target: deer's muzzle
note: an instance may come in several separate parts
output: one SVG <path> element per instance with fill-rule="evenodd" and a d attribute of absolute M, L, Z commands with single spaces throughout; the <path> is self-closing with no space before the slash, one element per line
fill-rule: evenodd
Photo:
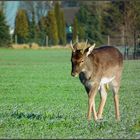
<path fill-rule="evenodd" d="M 73 72 L 70 74 L 74 77 L 77 77 L 78 75 L 78 73 L 77 72 Z"/>

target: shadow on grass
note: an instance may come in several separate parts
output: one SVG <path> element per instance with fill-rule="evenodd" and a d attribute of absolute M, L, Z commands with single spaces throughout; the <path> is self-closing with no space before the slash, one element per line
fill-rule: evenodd
<path fill-rule="evenodd" d="M 58 113 L 56 114 L 52 112 L 39 113 L 27 112 L 21 112 L 17 110 L 11 113 L 11 117 L 18 119 L 27 118 L 25 119 L 30 119 L 43 120 L 47 120 L 62 119 L 66 119 L 66 116 L 63 115 Z"/>
<path fill-rule="evenodd" d="M 11 115 L 11 117 L 18 119 L 26 118 L 27 119 L 34 119 L 39 120 L 43 119 L 43 115 L 41 114 L 29 113 L 21 112 L 15 111 L 17 112 L 13 112 Z"/>
<path fill-rule="evenodd" d="M 120 126 L 120 122 L 115 121 L 113 122 L 114 121 L 109 121 L 105 119 L 101 120 L 100 120 L 96 122 L 95 121 L 88 123 L 88 129 L 92 134 L 94 130 L 98 131 L 102 131 L 107 130 L 107 133 L 111 133 L 113 131 L 111 130 L 112 128 L 116 130 L 118 129 L 116 128 Z"/>
<path fill-rule="evenodd" d="M 22 112 L 18 110 L 15 111 L 11 113 L 11 117 L 17 119 L 22 119 L 35 120 L 46 121 L 47 126 L 50 130 L 51 129 L 54 127 L 58 127 L 62 126 L 69 127 L 69 128 L 74 126 L 76 128 L 77 126 L 77 129 L 85 129 L 87 127 L 90 132 L 93 132 L 94 129 L 99 130 L 103 130 L 107 128 L 114 127 L 111 125 L 113 125 L 112 123 L 106 120 L 102 120 L 98 122 L 91 121 L 90 123 L 89 123 L 85 121 L 83 122 L 78 120 L 78 117 L 74 116 L 70 116 L 63 114 L 62 114 L 58 112 L 57 113 L 53 112 L 38 113 L 28 112 Z"/>

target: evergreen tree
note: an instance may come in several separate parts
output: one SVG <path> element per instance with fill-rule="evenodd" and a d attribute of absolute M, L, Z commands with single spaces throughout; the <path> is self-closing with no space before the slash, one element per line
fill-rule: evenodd
<path fill-rule="evenodd" d="M 115 2 L 111 2 L 109 3 L 107 8 L 104 9 L 102 13 L 102 33 L 106 35 L 111 34 L 117 33 L 115 32 L 119 30 L 119 27 L 121 27 L 123 23 L 123 19 L 124 7 L 123 1 L 117 1 Z"/>
<path fill-rule="evenodd" d="M 77 13 L 77 17 L 79 25 L 80 25 L 80 29 L 79 29 L 81 33 L 79 33 L 83 36 L 85 36 L 85 39 L 89 39 L 89 42 L 94 43 L 92 42 L 96 42 L 97 44 L 102 42 L 102 39 L 100 27 L 100 20 L 98 11 L 97 6 L 95 2 L 91 2 L 93 3 L 90 5 L 81 5 L 79 12 Z"/>
<path fill-rule="evenodd" d="M 73 30 L 72 39 L 75 43 L 76 42 L 78 38 L 79 42 L 80 40 L 84 40 L 85 36 L 85 30 L 84 26 L 81 26 L 83 25 L 79 23 L 77 17 L 75 16 L 73 23 Z"/>
<path fill-rule="evenodd" d="M 0 9 L 0 47 L 2 47 L 6 46 L 10 44 L 10 39 L 9 28 L 7 24 L 6 23 L 4 14 L 2 9 Z"/>
<path fill-rule="evenodd" d="M 39 42 L 37 42 L 41 45 L 46 45 L 46 37 L 48 34 L 48 24 L 47 17 L 41 17 L 41 18 L 38 24 L 38 30 L 37 35 L 38 33 L 38 38 Z"/>
<path fill-rule="evenodd" d="M 35 42 L 36 40 L 36 29 L 35 16 L 35 11 L 33 8 L 32 13 L 32 18 L 30 22 L 29 20 L 29 41 L 31 42 Z"/>
<path fill-rule="evenodd" d="M 60 7 L 59 2 L 56 2 L 54 9 L 56 21 L 58 33 L 58 40 L 60 44 L 62 42 L 61 37 L 62 39 L 61 35 L 62 37 L 61 32 L 62 32 L 61 27 L 61 21 L 60 17 L 61 19 L 60 11 Z"/>
<path fill-rule="evenodd" d="M 59 40 L 58 39 L 58 35 L 57 24 L 55 16 L 54 10 L 52 10 L 48 12 L 48 31 L 49 39 L 51 42 L 50 43 L 54 45 L 57 45 Z"/>
<path fill-rule="evenodd" d="M 18 43 L 23 43 L 27 42 L 27 40 L 29 36 L 29 23 L 26 12 L 24 9 L 20 9 L 20 11 L 19 9 L 16 16 L 15 25 L 15 34 L 17 35 Z"/>
<path fill-rule="evenodd" d="M 60 9 L 60 5 L 58 1 L 57 3 L 56 1 L 54 9 L 55 13 L 56 22 L 57 24 L 58 36 L 59 44 L 64 44 L 62 45 L 66 44 L 66 26 L 64 18 L 64 12 Z"/>
<path fill-rule="evenodd" d="M 74 18 L 73 27 L 73 31 L 72 38 L 73 42 L 76 42 L 77 41 L 78 33 L 78 22 L 76 17 Z"/>
<path fill-rule="evenodd" d="M 85 28 L 79 24 L 78 25 L 78 39 L 81 40 L 85 40 Z"/>
<path fill-rule="evenodd" d="M 62 28 L 61 33 L 61 40 L 63 45 L 67 44 L 66 43 L 66 25 L 64 17 L 64 11 L 62 11 L 60 12 L 61 18 L 61 30 Z"/>

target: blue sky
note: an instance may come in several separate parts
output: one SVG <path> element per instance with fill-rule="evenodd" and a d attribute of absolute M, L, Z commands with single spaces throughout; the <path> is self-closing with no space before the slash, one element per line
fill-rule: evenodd
<path fill-rule="evenodd" d="M 5 10 L 7 24 L 11 27 L 14 27 L 15 19 L 16 14 L 19 2 L 20 1 L 6 1 L 6 12 Z"/>

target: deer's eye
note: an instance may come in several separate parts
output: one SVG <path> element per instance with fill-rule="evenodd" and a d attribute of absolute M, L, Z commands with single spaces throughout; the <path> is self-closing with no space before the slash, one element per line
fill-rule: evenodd
<path fill-rule="evenodd" d="M 83 60 L 80 62 L 83 63 L 85 61 Z"/>

